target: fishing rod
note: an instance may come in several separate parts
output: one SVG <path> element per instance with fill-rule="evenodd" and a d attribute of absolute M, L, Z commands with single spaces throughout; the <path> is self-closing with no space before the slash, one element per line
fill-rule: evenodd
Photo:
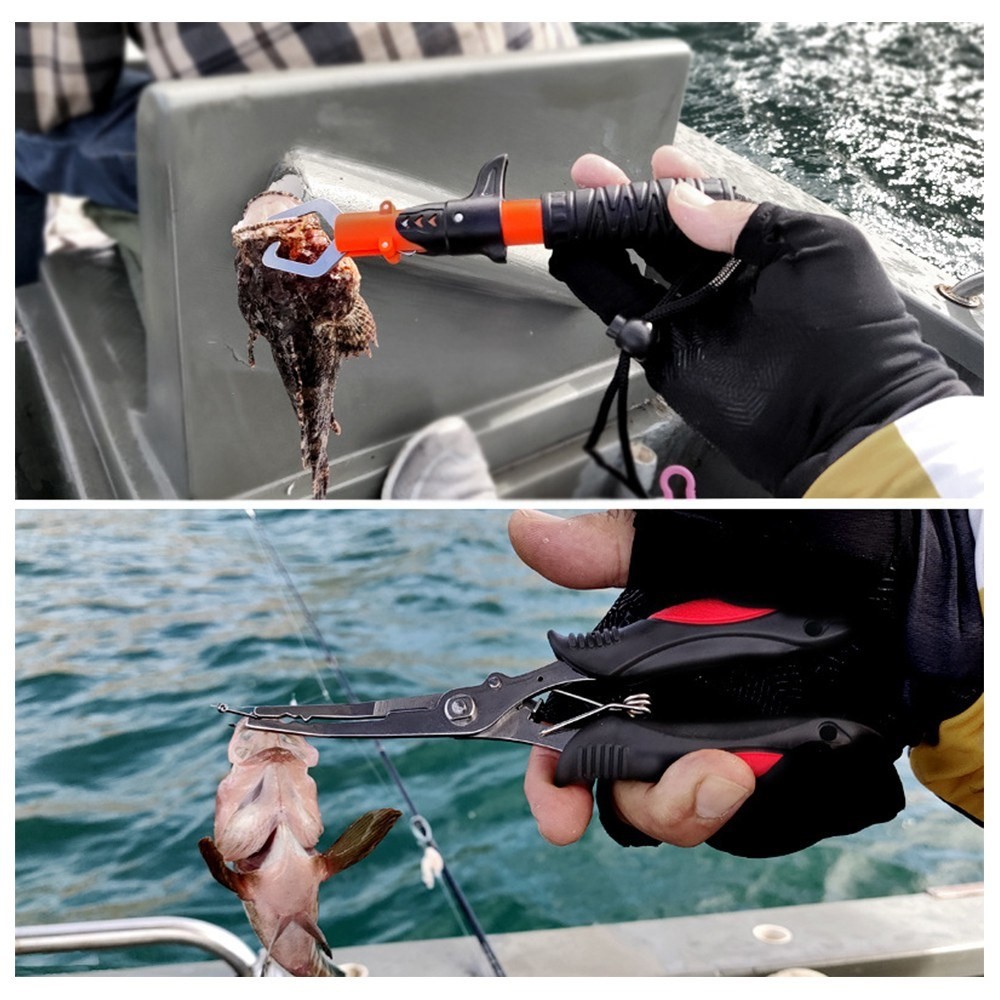
<path fill-rule="evenodd" d="M 386 770 L 403 799 L 410 816 L 410 825 L 418 846 L 435 851 L 441 860 L 439 871 L 435 867 L 435 874 L 439 874 L 472 933 L 477 939 L 496 977 L 507 977 L 471 905 L 444 861 L 429 824 L 419 811 L 394 763 L 389 756 L 382 742 L 376 739 L 372 742 Z M 327 665 L 336 675 L 349 700 L 357 702 L 357 697 L 351 684 L 304 599 L 279 552 L 269 539 L 261 522 L 253 509 L 246 509 L 245 513 L 255 528 L 260 543 L 270 558 L 274 567 L 282 578 L 320 649 Z"/>

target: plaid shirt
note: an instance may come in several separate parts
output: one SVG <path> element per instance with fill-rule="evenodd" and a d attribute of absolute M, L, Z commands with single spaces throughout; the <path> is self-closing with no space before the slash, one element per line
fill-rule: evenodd
<path fill-rule="evenodd" d="M 155 80 L 274 70 L 366 61 L 402 60 L 451 55 L 478 55 L 496 52 L 569 47 L 578 42 L 569 22 L 442 22 L 408 23 L 398 22 L 238 23 L 234 22 L 146 23 L 88 22 L 20 22 L 15 26 L 15 127 L 35 132 L 51 130 L 69 119 L 107 108 L 125 61 L 126 44 L 130 39 L 142 49 Z"/>

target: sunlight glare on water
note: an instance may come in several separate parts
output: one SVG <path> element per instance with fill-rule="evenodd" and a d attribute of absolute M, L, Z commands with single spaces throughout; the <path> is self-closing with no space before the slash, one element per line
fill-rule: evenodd
<path fill-rule="evenodd" d="M 227 770 L 229 727 L 210 706 L 347 698 L 241 510 L 118 510 L 20 510 L 16 514 L 15 912 L 18 925 L 167 913 L 210 920 L 257 946 L 238 900 L 211 879 L 196 846 L 212 829 L 215 789 Z M 669 36 L 685 39 L 695 54 L 681 120 L 938 265 L 945 273 L 967 274 L 983 262 L 984 25 L 951 22 L 899 23 L 618 22 L 577 24 L 586 43 Z M 983 832 L 936 800 L 901 766 L 908 809 L 894 821 L 784 858 L 747 862 L 710 850 L 622 850 L 594 823 L 579 845 L 561 850 L 541 841 L 522 794 L 525 747 L 481 741 L 406 740 L 388 749 L 477 915 L 489 934 L 917 892 L 929 886 L 983 880 Z M 593 627 L 616 594 L 562 590 L 528 571 L 509 549 L 505 511 L 300 509 L 257 512 L 360 699 L 416 695 L 479 682 L 494 670 L 514 675 L 552 659 L 545 631 L 584 632 Z M 420 880 L 420 850 L 402 822 L 371 857 L 321 890 L 321 925 L 333 946 L 461 935 L 465 930 L 441 890 L 427 891 Z M 326 847 L 361 811 L 404 804 L 367 740 L 319 746 L 318 783 Z M 189 951 L 155 950 L 18 959 L 19 974 L 121 967 L 192 958 Z"/>
<path fill-rule="evenodd" d="M 578 25 L 581 36 L 592 42 L 645 37 L 681 37 L 693 50 L 693 63 L 681 119 L 687 125 L 734 150 L 952 274 L 964 275 L 983 266 L 984 24 L 963 22 L 797 23 L 720 22 L 620 23 Z"/>

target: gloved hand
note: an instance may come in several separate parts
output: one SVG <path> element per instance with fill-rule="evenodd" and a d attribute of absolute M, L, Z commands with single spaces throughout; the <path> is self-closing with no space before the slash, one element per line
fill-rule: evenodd
<path fill-rule="evenodd" d="M 961 712 L 982 693 L 983 647 L 971 532 L 965 511 L 640 511 L 634 516 L 617 512 L 561 520 L 521 511 L 510 520 L 511 541 L 523 560 L 547 578 L 571 587 L 628 586 L 598 627 L 622 626 L 669 605 L 709 595 L 731 603 L 847 618 L 855 625 L 856 640 L 816 661 L 795 664 L 769 675 L 739 670 L 700 679 L 706 703 L 732 715 L 838 715 L 870 726 L 885 736 L 885 751 L 874 756 L 843 753 L 783 759 L 755 789 L 754 775 L 741 759 L 720 751 L 699 751 L 678 760 L 656 784 L 632 782 L 598 783 L 597 799 L 605 829 L 620 843 L 634 846 L 664 842 L 687 847 L 701 842 L 743 856 L 770 856 L 798 850 L 826 836 L 847 834 L 894 817 L 903 806 L 902 790 L 894 763 L 908 744 L 936 740 L 938 722 Z M 590 788 L 554 786 L 556 752 L 533 748 L 524 789 L 543 836 L 556 843 L 571 843 L 583 834 L 594 806 Z"/>
<path fill-rule="evenodd" d="M 678 295 L 690 294 L 716 275 L 732 253 L 742 263 L 720 289 L 687 310 L 654 323 L 654 342 L 641 360 L 649 384 L 693 427 L 725 454 L 739 470 L 775 495 L 801 495 L 825 468 L 876 429 L 935 399 L 972 393 L 947 366 L 940 354 L 920 339 L 919 329 L 860 231 L 845 221 L 764 204 L 715 202 L 688 185 L 676 185 L 667 204 L 679 231 L 665 242 L 634 248 Z M 617 317 L 640 319 L 664 299 L 666 288 L 640 272 L 625 251 L 568 244 L 553 250 L 549 269 L 608 325 Z M 575 163 L 572 178 L 582 187 L 627 183 L 627 176 L 610 162 L 589 154 Z M 652 157 L 655 177 L 705 176 L 698 164 L 670 147 L 661 147 Z"/>

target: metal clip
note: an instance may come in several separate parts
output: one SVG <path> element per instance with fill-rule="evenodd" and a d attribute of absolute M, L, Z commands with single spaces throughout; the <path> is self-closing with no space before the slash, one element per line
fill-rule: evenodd
<path fill-rule="evenodd" d="M 331 270 L 345 254 L 337 249 L 333 236 L 335 219 L 341 213 L 339 209 L 326 199 L 315 199 L 273 215 L 266 221 L 277 221 L 296 218 L 313 213 L 317 214 L 330 226 L 331 244 L 315 262 L 307 264 L 281 257 L 277 254 L 281 243 L 276 241 L 267 247 L 262 258 L 263 264 L 270 268 L 309 278 L 317 278 Z"/>

